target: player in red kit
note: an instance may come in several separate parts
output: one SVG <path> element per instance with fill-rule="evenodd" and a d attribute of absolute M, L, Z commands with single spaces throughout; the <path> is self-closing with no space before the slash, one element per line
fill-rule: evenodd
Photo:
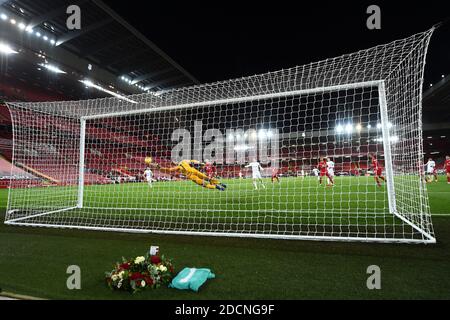
<path fill-rule="evenodd" d="M 273 184 L 275 180 L 279 183 L 280 183 L 280 181 L 278 175 L 278 170 L 277 168 L 273 168 L 272 171 L 272 175 L 271 180 Z"/>
<path fill-rule="evenodd" d="M 327 160 L 322 157 L 321 157 L 318 164 L 317 168 L 319 169 L 320 173 L 319 184 L 322 184 L 322 179 L 325 175 L 326 176 L 331 180 L 329 175 L 328 172 Z"/>
<path fill-rule="evenodd" d="M 378 187 L 381 187 L 381 184 L 380 179 L 386 182 L 386 180 L 384 176 L 382 174 L 382 168 L 378 161 L 375 154 L 369 154 L 369 156 L 371 159 L 372 163 L 372 167 L 374 171 L 375 176 L 375 180 L 377 184 Z"/>
<path fill-rule="evenodd" d="M 433 170 L 433 175 L 435 180 L 433 181 L 438 182 L 438 176 L 437 167 L 435 166 Z"/>
<path fill-rule="evenodd" d="M 447 154 L 444 166 L 446 172 L 447 178 L 447 183 L 450 184 L 450 156 L 448 155 Z"/>
<path fill-rule="evenodd" d="M 204 170 L 207 176 L 211 179 L 215 177 L 217 172 L 216 171 L 216 167 L 207 160 L 204 167 Z"/>

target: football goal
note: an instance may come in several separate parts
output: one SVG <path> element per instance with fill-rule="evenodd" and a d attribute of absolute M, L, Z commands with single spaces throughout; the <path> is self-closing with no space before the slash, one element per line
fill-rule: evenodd
<path fill-rule="evenodd" d="M 174 234 L 292 239 L 426 243 L 435 243 L 426 186 L 423 180 L 422 93 L 425 59 L 433 28 L 402 40 L 310 64 L 269 73 L 214 83 L 136 95 L 79 101 L 36 103 L 7 103 L 12 115 L 14 140 L 13 165 L 27 174 L 12 176 L 5 222 L 10 225 Z"/>

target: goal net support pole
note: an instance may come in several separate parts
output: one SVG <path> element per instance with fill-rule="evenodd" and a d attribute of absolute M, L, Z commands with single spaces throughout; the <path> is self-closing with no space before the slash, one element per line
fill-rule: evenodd
<path fill-rule="evenodd" d="M 392 164 L 391 147 L 389 124 L 387 106 L 385 85 L 384 81 L 380 81 L 378 84 L 379 101 L 382 131 L 383 146 L 384 154 L 387 184 L 387 189 L 389 208 L 390 213 L 395 214 L 397 213 L 395 195 L 394 177 L 394 173 Z"/>
<path fill-rule="evenodd" d="M 81 120 L 80 118 L 80 145 L 79 164 L 78 191 L 77 204 L 77 208 L 81 209 L 83 206 L 84 185 L 85 165 L 85 156 L 86 134 L 86 120 L 82 118 Z"/>

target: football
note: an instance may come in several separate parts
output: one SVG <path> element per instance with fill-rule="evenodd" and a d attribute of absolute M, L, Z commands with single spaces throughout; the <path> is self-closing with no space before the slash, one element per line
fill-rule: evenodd
<path fill-rule="evenodd" d="M 145 164 L 149 165 L 150 164 L 152 163 L 152 158 L 150 157 L 146 157 L 145 160 Z"/>

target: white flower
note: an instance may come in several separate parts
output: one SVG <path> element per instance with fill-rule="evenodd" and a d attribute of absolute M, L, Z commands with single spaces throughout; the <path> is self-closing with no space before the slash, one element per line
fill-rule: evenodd
<path fill-rule="evenodd" d="M 154 265 L 150 265 L 149 267 L 149 271 L 153 273 L 157 272 L 159 268 L 158 267 Z"/>
<path fill-rule="evenodd" d="M 111 278 L 113 282 L 114 281 L 115 281 L 119 279 L 119 276 L 115 274 L 114 275 L 113 274 Z"/>
<path fill-rule="evenodd" d="M 118 275 L 119 278 L 122 279 L 125 272 L 124 271 L 120 271 Z"/>
<path fill-rule="evenodd" d="M 122 285 L 122 281 L 121 279 L 117 285 L 117 288 L 120 288 Z"/>
<path fill-rule="evenodd" d="M 139 264 L 144 262 L 145 261 L 145 257 L 141 256 L 140 256 L 136 258 L 134 262 L 135 264 Z"/>
<path fill-rule="evenodd" d="M 160 271 L 163 272 L 167 271 L 167 267 L 163 266 L 165 265 L 160 265 L 159 268 Z"/>
<path fill-rule="evenodd" d="M 145 287 L 146 283 L 143 279 L 141 282 L 141 287 Z"/>

